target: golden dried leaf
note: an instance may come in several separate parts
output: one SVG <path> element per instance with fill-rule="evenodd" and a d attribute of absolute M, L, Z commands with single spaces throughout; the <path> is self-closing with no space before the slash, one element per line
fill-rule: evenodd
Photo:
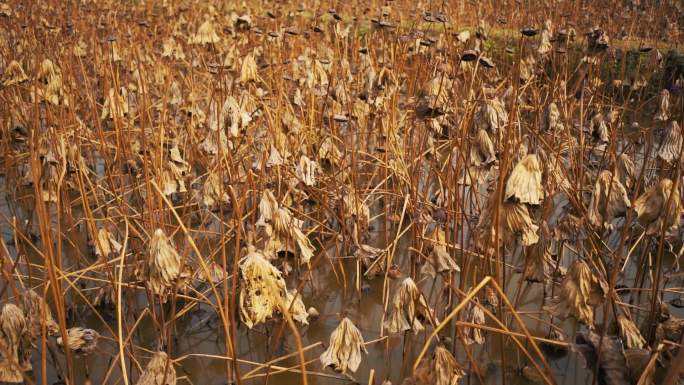
<path fill-rule="evenodd" d="M 611 221 L 615 218 L 624 214 L 631 205 L 626 189 L 618 179 L 610 171 L 604 170 L 600 172 L 596 181 L 590 203 L 588 209 L 588 219 L 591 224 L 595 226 L 600 226 Z"/>
<path fill-rule="evenodd" d="M 305 325 L 309 325 L 308 318 L 309 314 L 306 307 L 303 302 L 301 295 L 296 292 L 296 290 L 291 290 L 287 292 L 287 296 L 286 300 L 282 303 L 282 307 L 288 309 L 293 319 Z"/>
<path fill-rule="evenodd" d="M 176 373 L 172 363 L 169 359 L 166 353 L 162 351 L 157 351 L 152 357 L 146 366 L 136 385 L 176 385 L 177 380 Z"/>
<path fill-rule="evenodd" d="M 328 348 L 320 357 L 320 361 L 324 367 L 330 366 L 336 371 L 346 373 L 349 371 L 356 372 L 361 362 L 361 352 L 367 352 L 361 332 L 349 319 L 345 317 L 331 334 Z"/>
<path fill-rule="evenodd" d="M 216 32 L 213 22 L 209 19 L 206 19 L 200 26 L 195 34 L 191 36 L 188 42 L 190 44 L 202 45 L 218 43 L 220 40 L 220 38 Z"/>
<path fill-rule="evenodd" d="M 182 277 L 181 270 L 181 258 L 171 241 L 166 235 L 162 229 L 157 229 L 149 243 L 146 262 L 146 281 L 153 293 L 160 296 L 165 299 L 166 296 L 175 283 Z"/>
<path fill-rule="evenodd" d="M 0 382 L 23 383 L 23 371 L 30 368 L 30 361 L 27 363 L 25 354 L 31 354 L 26 349 L 26 343 L 28 336 L 27 322 L 23 311 L 18 307 L 11 303 L 6 303 L 3 307 L 0 313 Z"/>
<path fill-rule="evenodd" d="M 562 318 L 567 318 L 570 314 L 587 325 L 591 329 L 593 329 L 594 315 L 594 307 L 602 303 L 605 296 L 607 284 L 595 275 L 584 260 L 576 260 L 571 266 L 561 284 L 558 296 L 554 301 L 555 302 L 549 309 L 555 316 Z"/>
<path fill-rule="evenodd" d="M 672 120 L 665 129 L 664 136 L 657 151 L 657 156 L 667 163 L 672 164 L 678 160 L 682 149 L 683 140 L 681 129 L 676 120 Z"/>
<path fill-rule="evenodd" d="M 67 330 L 69 349 L 77 354 L 86 354 L 90 353 L 96 349 L 98 340 L 100 336 L 97 331 L 80 327 L 74 327 Z M 57 344 L 64 349 L 64 342 L 62 337 L 58 337 Z"/>
<path fill-rule="evenodd" d="M 515 199 L 521 203 L 537 205 L 541 203 L 544 197 L 544 192 L 541 185 L 542 179 L 541 168 L 536 154 L 530 154 L 521 159 L 516 165 L 511 173 L 506 184 L 505 195 L 505 199 Z"/>
<path fill-rule="evenodd" d="M 399 285 L 393 298 L 389 317 L 385 320 L 384 327 L 391 333 L 399 333 L 411 330 L 416 334 L 425 329 L 421 321 L 422 320 L 433 318 L 433 311 L 426 302 L 424 297 L 415 283 L 410 277 L 406 277 Z"/>
<path fill-rule="evenodd" d="M 28 78 L 22 67 L 20 62 L 12 60 L 7 66 L 2 76 L 2 84 L 6 87 L 26 81 Z"/>
<path fill-rule="evenodd" d="M 23 309 L 26 315 L 27 323 L 32 340 L 38 338 L 42 335 L 42 328 L 45 327 L 47 335 L 56 335 L 59 331 L 59 327 L 54 319 L 50 308 L 44 298 L 36 293 L 33 289 L 29 289 L 24 292 L 23 299 Z"/>
<path fill-rule="evenodd" d="M 274 312 L 278 310 L 287 297 L 286 285 L 281 272 L 276 268 L 258 251 L 253 246 L 249 245 L 247 255 L 240 261 L 240 276 L 241 280 L 240 299 L 240 314 L 243 321 L 250 328 L 259 323 L 265 322 Z"/>
<path fill-rule="evenodd" d="M 627 349 L 639 349 L 643 347 L 646 342 L 635 323 L 623 315 L 619 315 L 617 319 L 621 337 Z"/>
<path fill-rule="evenodd" d="M 666 230 L 673 226 L 678 225 L 682 210 L 679 191 L 675 187 L 672 181 L 667 178 L 663 178 L 656 184 L 652 186 L 635 201 L 633 206 L 637 214 L 637 219 L 640 225 L 644 227 L 647 235 L 651 235 L 659 233 L 664 224 Z M 671 193 L 673 193 L 671 205 L 669 211 L 667 210 L 668 202 Z"/>

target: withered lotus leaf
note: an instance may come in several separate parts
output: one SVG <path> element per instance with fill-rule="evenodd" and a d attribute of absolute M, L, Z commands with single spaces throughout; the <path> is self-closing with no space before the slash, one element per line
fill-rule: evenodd
<path fill-rule="evenodd" d="M 619 315 L 617 318 L 620 335 L 626 348 L 631 349 L 638 349 L 643 348 L 646 342 L 638 328 L 633 321 L 629 319 L 623 315 Z"/>
<path fill-rule="evenodd" d="M 346 316 L 331 334 L 328 348 L 321 354 L 320 360 L 324 368 L 330 366 L 336 371 L 343 373 L 352 372 L 356 372 L 361 363 L 361 352 L 369 353 L 365 347 L 363 336 L 358 328 Z"/>
<path fill-rule="evenodd" d="M 607 284 L 593 273 L 585 261 L 581 260 L 576 260 L 571 266 L 562 282 L 558 293 L 558 297 L 553 300 L 554 304 L 548 308 L 556 316 L 562 318 L 573 316 L 584 323 L 591 329 L 593 329 L 594 315 L 594 307 L 602 303 L 607 291 Z"/>
<path fill-rule="evenodd" d="M 538 158 L 536 154 L 529 154 L 522 158 L 516 165 L 510 175 L 506 184 L 505 195 L 505 199 L 514 199 L 522 203 L 537 205 L 541 203 L 544 197 L 544 192 L 541 185 L 542 179 L 542 173 Z"/>
<path fill-rule="evenodd" d="M 591 330 L 587 332 L 579 334 L 576 339 L 576 348 L 584 357 L 588 367 L 591 368 L 598 366 L 598 372 L 599 384 L 608 385 L 627 385 L 631 383 L 629 375 L 629 370 L 625 356 L 625 352 L 620 339 L 613 336 L 606 335 L 602 336 Z"/>
<path fill-rule="evenodd" d="M 675 187 L 673 181 L 667 178 L 663 178 L 658 183 L 653 185 L 636 200 L 633 205 L 637 215 L 637 222 L 646 229 L 646 235 L 658 234 L 664 225 L 666 230 L 673 226 L 678 224 L 682 211 L 679 191 Z M 671 200 L 670 206 L 668 211 L 668 201 Z M 670 199 L 670 194 L 674 195 Z"/>
<path fill-rule="evenodd" d="M 67 330 L 67 336 L 68 348 L 75 353 L 84 355 L 93 352 L 96 348 L 100 335 L 96 330 L 80 327 L 74 327 Z M 62 337 L 58 337 L 57 342 L 58 345 L 64 348 L 64 340 Z"/>
<path fill-rule="evenodd" d="M 181 263 L 181 257 L 172 242 L 166 235 L 162 229 L 156 229 L 149 243 L 145 264 L 146 282 L 153 293 L 160 296 L 164 299 L 168 295 L 170 290 L 177 281 L 182 278 Z"/>
<path fill-rule="evenodd" d="M 27 322 L 23 311 L 17 306 L 11 303 L 6 303 L 3 307 L 0 313 L 0 382 L 19 383 L 23 383 L 23 371 L 31 368 L 26 366 L 25 358 L 26 350 L 26 344 L 28 336 Z"/>
<path fill-rule="evenodd" d="M 447 385 L 457 385 L 462 377 L 465 375 L 465 372 L 448 349 L 441 345 L 437 345 L 431 358 L 424 357 L 412 377 L 404 379 L 401 385 L 417 385 L 424 384 Z"/>
<path fill-rule="evenodd" d="M 28 289 L 24 292 L 23 299 L 23 310 L 26 315 L 27 323 L 32 339 L 38 339 L 42 334 L 42 328 L 45 327 L 47 335 L 56 335 L 59 331 L 59 327 L 54 319 L 50 308 L 44 298 L 39 295 L 32 289 Z"/>
<path fill-rule="evenodd" d="M 665 129 L 664 135 L 657 152 L 658 157 L 667 163 L 671 164 L 676 162 L 679 158 L 680 153 L 682 150 L 682 145 L 684 141 L 680 126 L 676 121 L 671 120 Z"/>
<path fill-rule="evenodd" d="M 666 121 L 669 119 L 670 101 L 670 92 L 666 89 L 662 89 L 659 95 L 659 100 L 658 109 L 654 119 L 660 121 Z"/>
<path fill-rule="evenodd" d="M 291 290 L 287 292 L 287 296 L 286 301 L 283 302 L 281 306 L 287 309 L 291 314 L 293 319 L 305 325 L 309 324 L 308 320 L 309 314 L 307 309 L 302 299 L 301 294 L 297 294 L 295 290 Z"/>
<path fill-rule="evenodd" d="M 136 385 L 176 385 L 177 379 L 176 372 L 171 361 L 169 359 L 167 354 L 163 351 L 159 351 L 154 353 L 137 382 Z"/>
<path fill-rule="evenodd" d="M 384 327 L 391 333 L 398 333 L 412 330 L 416 334 L 424 329 L 421 319 L 428 319 L 434 314 L 413 279 L 407 277 L 399 284 L 393 297 L 389 317 L 385 320 Z"/>
<path fill-rule="evenodd" d="M 466 326 L 462 326 L 459 330 L 460 334 L 463 338 L 464 342 L 469 345 L 474 343 L 480 345 L 485 343 L 485 338 L 482 329 L 476 327 Z M 472 301 L 468 306 L 468 308 L 464 315 L 465 315 L 465 321 L 469 323 L 481 325 L 485 323 L 485 316 L 484 311 Z"/>
<path fill-rule="evenodd" d="M 221 40 L 216 31 L 214 24 L 211 19 L 206 19 L 200 26 L 197 30 L 196 33 L 189 38 L 189 44 L 204 45 L 217 43 Z"/>
<path fill-rule="evenodd" d="M 249 245 L 247 254 L 240 262 L 240 278 L 241 282 L 240 295 L 240 316 L 244 323 L 250 328 L 267 320 L 286 302 L 287 292 L 286 285 L 281 272 L 276 268 L 253 246 Z"/>
<path fill-rule="evenodd" d="M 588 209 L 588 218 L 591 224 L 595 226 L 601 226 L 605 223 L 609 222 L 616 217 L 624 214 L 632 206 L 625 188 L 616 176 L 607 170 L 602 170 L 596 181 L 590 203 Z"/>

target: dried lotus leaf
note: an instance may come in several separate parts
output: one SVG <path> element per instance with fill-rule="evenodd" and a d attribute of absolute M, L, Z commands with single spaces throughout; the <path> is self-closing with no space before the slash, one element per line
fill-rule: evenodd
<path fill-rule="evenodd" d="M 320 359 L 321 363 L 325 367 L 331 366 L 336 371 L 343 373 L 352 372 L 356 372 L 361 362 L 361 352 L 367 352 L 362 335 L 358 328 L 349 319 L 345 317 L 331 334 L 328 348 L 321 354 Z"/>
<path fill-rule="evenodd" d="M 195 34 L 190 37 L 188 43 L 191 44 L 202 45 L 218 43 L 220 39 L 215 29 L 213 22 L 209 19 L 206 19 L 200 26 Z"/>
<path fill-rule="evenodd" d="M 506 184 L 505 195 L 505 199 L 515 199 L 521 203 L 536 205 L 540 204 L 544 197 L 544 192 L 541 185 L 542 179 L 542 173 L 538 158 L 536 154 L 529 154 L 522 158 L 516 165 L 510 175 Z"/>
<path fill-rule="evenodd" d="M 638 328 L 633 321 L 629 319 L 623 315 L 619 315 L 617 318 L 620 335 L 626 348 L 631 349 L 639 349 L 643 347 L 646 343 Z"/>
<path fill-rule="evenodd" d="M 44 298 L 39 295 L 32 289 L 29 289 L 24 292 L 23 299 L 23 309 L 26 315 L 27 323 L 32 340 L 38 338 L 42 335 L 42 328 L 45 327 L 48 335 L 56 335 L 59 331 L 59 327 L 54 319 L 50 308 Z"/>
<path fill-rule="evenodd" d="M 169 359 L 166 353 L 162 351 L 157 351 L 152 357 L 146 366 L 136 385 L 176 385 L 177 377 L 173 364 Z"/>
<path fill-rule="evenodd" d="M 591 224 L 595 226 L 601 226 L 605 223 L 612 221 L 615 218 L 624 214 L 631 205 L 626 189 L 618 179 L 609 171 L 603 170 L 597 178 L 591 200 L 589 204 L 588 215 L 588 219 Z"/>
<path fill-rule="evenodd" d="M 145 280 L 154 294 L 161 296 L 164 302 L 167 295 L 176 282 L 184 276 L 181 270 L 181 258 L 175 247 L 162 229 L 156 229 L 151 239 L 148 247 L 146 265 L 146 275 Z"/>
<path fill-rule="evenodd" d="M 660 148 L 657 151 L 657 156 L 668 164 L 673 164 L 679 159 L 680 153 L 682 150 L 682 145 L 684 141 L 679 124 L 674 120 L 670 122 L 665 130 L 665 135 L 660 144 Z"/>
<path fill-rule="evenodd" d="M 581 260 L 576 260 L 571 266 L 561 284 L 558 296 L 554 301 L 555 303 L 549 307 L 550 311 L 559 318 L 567 318 L 570 314 L 584 323 L 591 329 L 593 329 L 594 315 L 594 307 L 602 303 L 607 290 L 606 288 L 607 284 L 599 278 L 592 272 L 587 263 Z"/>
<path fill-rule="evenodd" d="M 661 227 L 665 224 L 666 230 L 673 226 L 678 225 L 682 210 L 679 191 L 671 180 L 667 178 L 663 178 L 656 184 L 652 186 L 635 201 L 633 206 L 637 214 L 637 222 L 646 229 L 646 235 L 652 235 L 661 231 Z M 673 193 L 670 209 L 668 212 L 668 203 L 671 193 Z"/>
<path fill-rule="evenodd" d="M 301 295 L 296 292 L 296 290 L 291 290 L 287 292 L 287 297 L 283 305 L 288 310 L 291 315 L 293 319 L 305 325 L 309 325 L 308 318 L 309 314 L 306 307 L 303 302 Z"/>
<path fill-rule="evenodd" d="M 100 335 L 96 330 L 79 327 L 74 327 L 67 330 L 68 341 L 68 348 L 75 353 L 84 355 L 93 352 L 96 348 Z M 58 337 L 57 344 L 64 349 L 64 341 L 62 337 Z"/>
<path fill-rule="evenodd" d="M 262 323 L 272 316 L 274 312 L 278 311 L 287 297 L 286 285 L 281 272 L 276 268 L 258 251 L 250 244 L 247 255 L 240 261 L 240 277 L 241 281 L 240 298 L 240 315 L 243 321 L 250 328 L 254 327 L 257 323 Z"/>
<path fill-rule="evenodd" d="M 414 281 L 410 277 L 406 277 L 399 285 L 397 291 L 393 297 L 390 315 L 385 321 L 384 326 L 390 333 L 398 333 L 412 330 L 416 334 L 425 329 L 420 319 L 424 319 L 422 320 L 433 318 L 433 311 L 426 302 L 424 297 Z"/>

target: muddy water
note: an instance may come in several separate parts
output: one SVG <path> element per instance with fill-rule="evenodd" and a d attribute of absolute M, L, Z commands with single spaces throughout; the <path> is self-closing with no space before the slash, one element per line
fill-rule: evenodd
<path fill-rule="evenodd" d="M 328 263 L 321 263 L 311 283 L 305 285 L 302 294 L 305 305 L 317 307 L 322 317 L 299 329 L 304 347 L 320 342 L 327 346 L 329 336 L 341 317 L 340 310 L 358 326 L 367 342 L 381 337 L 383 279 L 362 280 L 366 285 L 360 293 L 352 283 L 345 288 L 338 280 L 343 265 L 346 282 L 356 282 L 356 263 L 351 259 L 343 258 L 334 271 Z M 75 357 L 75 376 L 77 384 L 85 384 L 88 377 L 93 384 L 117 384 L 121 374 L 115 360 L 118 347 L 111 341 L 111 330 L 117 330 L 114 312 L 102 310 L 103 321 L 85 309 L 71 289 L 66 296 L 73 307 L 69 313 L 68 326 L 85 326 L 99 331 L 105 338 L 100 344 L 98 352 L 87 357 Z M 425 332 L 405 340 L 400 334 L 368 345 L 361 366 L 354 376 L 359 383 L 369 384 L 369 374 L 374 370 L 374 383 L 378 384 L 387 379 L 398 385 L 409 371 L 417 354 L 429 335 Z M 204 305 L 175 322 L 174 339 L 171 343 L 173 357 L 182 357 L 188 354 L 223 355 L 224 349 L 219 322 L 211 307 Z M 526 384 L 534 382 L 522 375 L 526 360 L 510 340 L 501 340 L 495 333 L 486 333 L 486 342 L 483 346 L 471 345 L 472 353 L 486 384 Z M 258 364 L 297 351 L 294 338 L 280 319 L 248 330 L 244 325 L 240 326 L 238 338 L 239 358 Z M 525 314 L 526 327 L 536 336 L 548 337 L 550 316 L 542 309 L 544 295 L 549 296 L 551 287 L 538 283 L 520 282 L 521 274 L 510 267 L 506 272 L 507 280 L 506 291 L 511 301 L 516 301 L 518 311 Z M 197 385 L 222 385 L 227 383 L 225 360 L 191 355 L 177 365 L 178 375 Z M 576 353 L 546 356 L 558 384 L 591 383 L 591 372 L 584 368 L 583 359 Z M 305 352 L 306 359 L 315 361 L 308 365 L 310 385 L 348 383 L 350 379 L 322 367 L 317 359 L 325 347 L 318 346 Z M 51 361 L 56 358 L 61 368 L 65 367 L 64 358 L 51 340 L 52 351 L 43 352 L 48 356 L 47 372 L 43 373 L 40 367 L 41 350 L 33 353 L 35 383 L 58 383 L 60 376 Z M 65 260 L 75 265 L 77 259 L 90 253 L 83 231 L 71 231 L 63 224 L 63 232 L 71 235 L 63 238 Z M 137 328 L 132 342 L 138 347 L 153 350 L 158 349 L 157 326 L 145 315 Z M 272 384 L 293 385 L 302 383 L 300 374 L 291 372 L 266 375 L 263 369 L 260 376 L 244 382 L 250 384 Z M 444 304 L 443 280 L 438 277 L 434 285 L 430 277 L 416 280 L 431 304 Z M 28 205 L 2 199 L 3 221 L 15 214 L 20 223 L 29 216 Z M 461 345 L 457 343 L 456 356 L 470 374 L 461 383 L 474 384 L 479 382 Z M 399 266 L 407 266 L 410 241 L 407 234 L 398 245 L 394 259 Z M 144 291 L 138 290 L 131 295 L 136 305 L 132 315 L 136 318 L 148 307 Z M 383 247 L 385 229 L 376 222 L 370 237 L 370 245 Z M 11 228 L 4 222 L 2 236 L 12 256 L 16 256 Z M 575 320 L 561 322 L 554 320 L 564 331 L 568 341 L 574 338 Z M 36 279 L 24 283 L 41 289 L 43 280 L 40 268 L 33 267 L 32 274 Z M 281 366 L 297 368 L 300 360 L 295 356 L 277 363 Z M 140 366 L 145 366 L 149 352 L 136 348 L 136 356 Z M 514 266 L 524 266 L 518 251 L 506 262 Z M 288 279 L 288 288 L 296 287 L 300 282 L 293 273 Z M 239 368 L 243 374 L 253 369 L 255 365 L 244 363 Z M 437 318 L 444 319 L 444 305 L 436 305 Z M 39 256 L 31 254 L 30 259 L 37 265 L 42 264 Z M 563 265 L 576 257 L 566 254 L 561 260 Z M 138 371 L 129 369 L 129 379 L 136 379 Z M 400 280 L 390 280 L 391 294 Z M 397 228 L 386 229 L 389 234 L 397 234 Z M 337 257 L 333 248 L 327 251 L 331 257 Z M 106 382 L 109 366 L 115 366 Z M 453 329 L 448 329 L 443 335 L 453 335 Z M 520 331 L 512 320 L 511 329 Z M 597 308 L 599 323 L 602 312 Z M 497 327 L 492 321 L 487 325 Z M 671 293 L 666 300 L 673 298 Z"/>

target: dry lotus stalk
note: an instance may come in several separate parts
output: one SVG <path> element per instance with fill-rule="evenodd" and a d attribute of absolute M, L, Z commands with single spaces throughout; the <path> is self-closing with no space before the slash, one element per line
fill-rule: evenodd
<path fill-rule="evenodd" d="M 420 365 L 416 370 L 411 378 L 407 378 L 401 385 L 425 385 L 429 384 L 440 385 L 457 385 L 462 377 L 465 375 L 465 372 L 448 349 L 441 345 L 436 347 L 431 359 L 424 358 Z"/>
<path fill-rule="evenodd" d="M 32 289 L 29 289 L 24 292 L 23 299 L 23 309 L 26 316 L 28 329 L 32 340 L 39 338 L 42 334 L 42 328 L 45 327 L 47 335 L 55 335 L 59 333 L 59 327 L 54 319 L 50 309 L 46 301 Z"/>
<path fill-rule="evenodd" d="M 278 310 L 287 297 L 286 285 L 281 272 L 276 268 L 258 251 L 253 246 L 249 245 L 247 255 L 240 261 L 240 276 L 241 280 L 240 299 L 240 314 L 243 321 L 250 328 L 259 323 L 263 323 L 269 318 Z"/>
<path fill-rule="evenodd" d="M 593 329 L 594 313 L 594 307 L 602 303 L 606 292 L 606 283 L 596 276 L 585 262 L 581 260 L 576 260 L 571 266 L 561 284 L 559 293 L 559 297 L 555 299 L 555 304 L 549 308 L 556 316 L 564 319 L 571 315 L 587 325 L 591 329 Z"/>
<path fill-rule="evenodd" d="M 672 164 L 677 161 L 682 150 L 683 139 L 680 126 L 677 122 L 673 120 L 668 125 L 664 133 L 664 137 L 657 152 L 657 156 L 664 161 L 670 164 Z"/>
<path fill-rule="evenodd" d="M 359 244 L 353 255 L 361 261 L 363 265 L 367 270 L 365 274 L 366 276 L 373 277 L 384 273 L 384 261 L 378 261 L 378 258 L 384 258 L 385 249 L 376 248 L 365 244 Z"/>
<path fill-rule="evenodd" d="M 631 349 L 638 349 L 643 348 L 646 342 L 639 330 L 637 326 L 629 319 L 623 315 L 619 315 L 617 319 L 621 337 L 626 348 Z"/>
<path fill-rule="evenodd" d="M 522 158 L 516 165 L 510 175 L 506 184 L 505 195 L 506 200 L 513 198 L 522 203 L 537 205 L 541 203 L 544 197 L 544 193 L 541 184 L 542 174 L 538 158 L 536 154 L 529 154 Z"/>
<path fill-rule="evenodd" d="M 218 43 L 220 40 L 220 38 L 216 32 L 213 22 L 209 19 L 206 19 L 200 26 L 195 34 L 191 36 L 188 42 L 190 44 L 202 45 Z"/>
<path fill-rule="evenodd" d="M 146 264 L 147 273 L 146 282 L 154 294 L 161 296 L 164 300 L 169 291 L 178 280 L 182 278 L 181 267 L 181 258 L 171 241 L 166 235 L 162 229 L 156 229 L 149 243 Z"/>
<path fill-rule="evenodd" d="M 166 353 L 162 351 L 157 351 L 151 358 L 137 382 L 136 385 L 176 385 L 177 380 L 176 373 L 172 363 L 169 359 Z"/>
<path fill-rule="evenodd" d="M 391 312 L 388 319 L 385 322 L 384 327 L 391 333 L 399 333 L 411 330 L 416 334 L 424 329 L 421 319 L 428 319 L 433 316 L 433 311 L 426 302 L 424 297 L 415 283 L 409 276 L 400 283 L 396 293 L 394 295 L 392 302 Z"/>
<path fill-rule="evenodd" d="M 27 353 L 26 345 L 27 337 L 27 322 L 23 311 L 18 307 L 11 303 L 6 303 L 3 307 L 0 313 L 0 382 L 19 383 L 23 383 L 23 371 L 30 369 L 30 361 L 27 363 L 25 354 Z"/>
<path fill-rule="evenodd" d="M 364 343 L 363 337 L 360 331 L 349 319 L 345 317 L 331 334 L 328 348 L 323 353 L 319 358 L 324 368 L 330 366 L 337 372 L 346 373 L 349 371 L 356 372 L 361 362 L 361 351 L 368 353 Z"/>
<path fill-rule="evenodd" d="M 98 340 L 100 336 L 98 332 L 94 330 L 80 327 L 74 327 L 67 330 L 69 349 L 77 354 L 82 354 L 84 355 L 90 353 L 96 349 Z M 64 349 L 64 342 L 62 337 L 58 337 L 57 344 Z"/>
<path fill-rule="evenodd" d="M 470 345 L 474 343 L 479 344 L 484 344 L 485 338 L 481 328 L 464 326 L 459 329 L 461 337 L 463 337 L 464 343 Z M 470 302 L 468 309 L 465 313 L 465 321 L 474 324 L 481 325 L 485 324 L 485 315 L 483 310 L 478 306 L 479 302 Z"/>
<path fill-rule="evenodd" d="M 29 79 L 28 78 L 22 67 L 21 63 L 13 60 L 7 66 L 2 76 L 2 82 L 3 86 L 7 87 L 12 85 L 21 83 Z"/>
<path fill-rule="evenodd" d="M 302 300 L 301 294 L 297 294 L 296 290 L 289 290 L 287 294 L 286 300 L 282 304 L 282 306 L 289 311 L 293 319 L 305 325 L 309 325 L 308 318 L 309 315 L 307 309 Z"/>
<path fill-rule="evenodd" d="M 663 89 L 660 93 L 659 98 L 658 110 L 654 118 L 655 120 L 660 121 L 666 121 L 669 119 L 670 101 L 670 93 L 667 89 Z"/>
<path fill-rule="evenodd" d="M 602 170 L 596 181 L 588 210 L 588 220 L 594 226 L 600 226 L 611 221 L 615 218 L 624 214 L 628 210 L 631 205 L 626 189 L 618 179 L 610 171 Z"/>
<path fill-rule="evenodd" d="M 647 235 L 651 235 L 659 233 L 664 222 L 666 230 L 675 225 L 678 225 L 681 214 L 680 194 L 670 179 L 663 178 L 656 184 L 652 186 L 635 201 L 633 206 L 637 214 L 637 219 L 640 225 L 644 227 Z M 667 210 L 668 202 L 671 192 L 675 193 L 672 197 L 670 210 Z"/>
<path fill-rule="evenodd" d="M 100 228 L 97 233 L 97 236 L 94 243 L 95 249 L 95 253 L 98 257 L 103 258 L 109 257 L 113 254 L 117 254 L 121 252 L 122 246 L 117 240 L 115 236 L 105 228 Z"/>

